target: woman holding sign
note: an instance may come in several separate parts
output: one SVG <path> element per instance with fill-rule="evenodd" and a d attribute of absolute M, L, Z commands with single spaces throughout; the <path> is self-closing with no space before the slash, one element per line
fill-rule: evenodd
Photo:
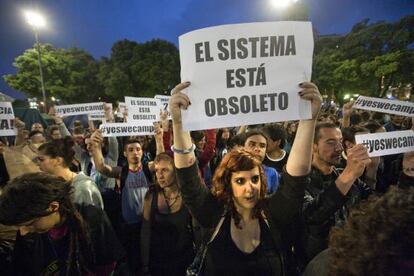
<path fill-rule="evenodd" d="M 189 132 L 182 130 L 181 109 L 187 109 L 190 103 L 188 96 L 180 92 L 191 84 L 187 82 L 176 86 L 169 105 L 173 121 L 174 139 L 173 151 L 178 180 L 184 202 L 194 216 L 203 227 L 215 230 L 204 238 L 207 245 L 198 265 L 205 275 L 294 275 L 295 266 L 290 257 L 292 245 L 295 238 L 294 226 L 300 217 L 305 186 L 308 182 L 307 175 L 310 171 L 312 145 L 316 120 L 321 104 L 320 93 L 314 84 L 307 82 L 299 85 L 301 90 L 299 94 L 302 99 L 310 100 L 312 104 L 312 119 L 301 121 L 297 131 L 297 135 L 281 179 L 281 183 L 276 193 L 269 197 L 265 197 L 267 185 L 263 170 L 255 156 L 244 150 L 234 150 L 225 155 L 213 178 L 213 189 L 211 193 L 201 183 L 197 170 L 194 153 L 194 149 Z M 199 274 L 197 267 L 192 268 Z"/>

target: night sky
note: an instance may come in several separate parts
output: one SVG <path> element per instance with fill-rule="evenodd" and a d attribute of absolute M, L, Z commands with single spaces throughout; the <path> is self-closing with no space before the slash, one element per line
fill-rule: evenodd
<path fill-rule="evenodd" d="M 271 4 L 271 0 L 46 0 L 42 1 L 0 0 L 0 76 L 16 72 L 12 64 L 15 57 L 23 53 L 25 49 L 32 47 L 34 43 L 34 36 L 32 31 L 25 21 L 21 10 L 36 7 L 45 15 L 48 25 L 45 29 L 40 30 L 40 41 L 50 43 L 56 47 L 65 48 L 75 46 L 83 49 L 90 53 L 97 59 L 103 56 L 109 57 L 111 48 L 114 42 L 124 39 L 143 42 L 156 38 L 160 38 L 172 42 L 178 46 L 178 36 L 189 31 L 205 27 L 224 24 L 280 20 L 281 12 L 275 9 Z M 405 15 L 414 14 L 414 0 L 303 0 L 309 11 L 309 17 L 317 31 L 321 34 L 344 34 L 350 31 L 353 25 L 365 18 L 370 18 L 373 23 L 381 20 L 390 21 L 396 21 Z M 0 91 L 15 97 L 20 98 L 24 95 L 13 90 L 0 78 Z"/>

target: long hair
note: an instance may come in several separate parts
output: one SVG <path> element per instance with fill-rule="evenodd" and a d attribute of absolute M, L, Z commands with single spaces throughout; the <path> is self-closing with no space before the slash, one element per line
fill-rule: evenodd
<path fill-rule="evenodd" d="M 262 213 L 262 206 L 267 190 L 267 182 L 264 171 L 258 159 L 251 153 L 243 149 L 234 149 L 224 156 L 222 161 L 217 168 L 213 177 L 213 193 L 216 197 L 224 202 L 225 206 L 230 212 L 235 222 L 236 226 L 240 228 L 241 215 L 237 212 L 233 197 L 233 192 L 231 184 L 231 178 L 233 173 L 241 171 L 246 171 L 251 170 L 257 167 L 259 170 L 261 185 L 259 197 L 259 201 L 253 209 L 253 213 L 252 214 L 253 218 L 259 218 Z"/>
<path fill-rule="evenodd" d="M 82 275 L 91 270 L 89 266 L 95 262 L 95 256 L 92 248 L 89 228 L 78 211 L 75 207 L 71 200 L 72 188 L 71 184 L 61 177 L 55 176 L 50 174 L 39 172 L 41 173 L 29 173 L 18 177 L 9 182 L 0 198 L 0 223 L 7 225 L 18 225 L 29 221 L 33 219 L 50 215 L 53 212 L 47 210 L 51 202 L 55 201 L 59 202 L 59 215 L 64 218 L 69 230 L 69 251 L 67 259 L 67 264 L 66 275 Z"/>

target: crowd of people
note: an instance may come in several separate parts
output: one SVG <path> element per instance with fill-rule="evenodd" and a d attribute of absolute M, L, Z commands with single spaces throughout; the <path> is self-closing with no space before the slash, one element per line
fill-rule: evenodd
<path fill-rule="evenodd" d="M 189 98 L 183 91 L 192 84 L 184 81 L 173 89 L 169 105 L 170 121 L 165 111 L 161 112 L 161 121 L 156 123 L 154 136 L 104 137 L 93 121 L 84 127 L 79 121 L 69 126 L 51 109 L 54 124 L 47 127 L 35 122 L 28 131 L 23 122 L 16 118 L 15 125 L 18 130 L 15 140 L 0 136 L 0 275 L 330 275 L 414 275 L 414 152 L 369 158 L 366 146 L 356 143 L 354 135 L 414 129 L 414 118 L 363 111 L 352 108 L 352 103 L 347 103 L 339 110 L 333 108 L 321 109 L 322 98 L 315 84 L 308 82 L 299 83 L 299 97 L 310 102 L 312 118 L 305 120 L 224 128 L 190 132 L 183 130 L 181 112 L 191 105 Z M 107 107 L 105 113 L 107 123 L 115 119 Z M 15 160 L 17 155 L 23 156 L 20 163 Z"/>

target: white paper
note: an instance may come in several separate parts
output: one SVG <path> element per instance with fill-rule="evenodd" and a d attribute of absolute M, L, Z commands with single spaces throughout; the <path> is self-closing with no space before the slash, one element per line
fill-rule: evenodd
<path fill-rule="evenodd" d="M 369 134 L 355 135 L 355 139 L 357 144 L 364 144 L 368 149 L 368 153 L 370 157 L 372 157 L 388 155 L 414 151 L 414 130 L 406 130 L 404 131 L 397 131 L 381 133 L 373 133 Z"/>
<path fill-rule="evenodd" d="M 298 85 L 305 80 L 309 81 L 311 77 L 313 46 L 313 39 L 312 26 L 310 22 L 267 22 L 243 24 L 226 25 L 202 29 L 187 33 L 179 37 L 181 73 L 181 81 L 191 81 L 191 86 L 185 90 L 190 99 L 191 104 L 187 111 L 182 112 L 184 130 L 194 130 L 290 120 L 305 119 L 311 118 L 310 102 L 300 99 L 297 93 L 301 90 Z M 237 51 L 229 51 L 233 46 L 237 47 Z"/>
<path fill-rule="evenodd" d="M 139 124 L 146 125 L 153 125 L 153 123 L 159 121 L 160 106 L 161 105 L 158 99 L 151 98 L 135 97 L 125 97 L 126 108 L 128 109 L 128 122 L 132 122 L 137 121 L 141 123 Z"/>
<path fill-rule="evenodd" d="M 11 102 L 0 102 L 0 136 L 15 136 L 17 131 L 14 126 L 14 117 L 15 119 L 14 113 Z"/>
<path fill-rule="evenodd" d="M 359 96 L 357 100 L 353 103 L 353 108 L 379 112 L 384 113 L 400 115 L 404 116 L 413 117 L 414 115 L 414 103 L 396 100 L 391 100 L 379 98 L 362 96 Z"/>
<path fill-rule="evenodd" d="M 92 103 L 75 104 L 69 105 L 63 105 L 55 106 L 55 111 L 57 115 L 62 116 L 68 116 L 84 114 L 94 114 L 101 113 L 104 111 L 103 102 L 96 102 Z"/>
<path fill-rule="evenodd" d="M 154 135 L 154 126 L 144 125 L 137 122 L 130 122 L 126 123 L 105 123 L 101 124 L 99 128 L 102 132 L 102 135 L 105 137 L 129 136 L 137 136 L 150 135 Z"/>

